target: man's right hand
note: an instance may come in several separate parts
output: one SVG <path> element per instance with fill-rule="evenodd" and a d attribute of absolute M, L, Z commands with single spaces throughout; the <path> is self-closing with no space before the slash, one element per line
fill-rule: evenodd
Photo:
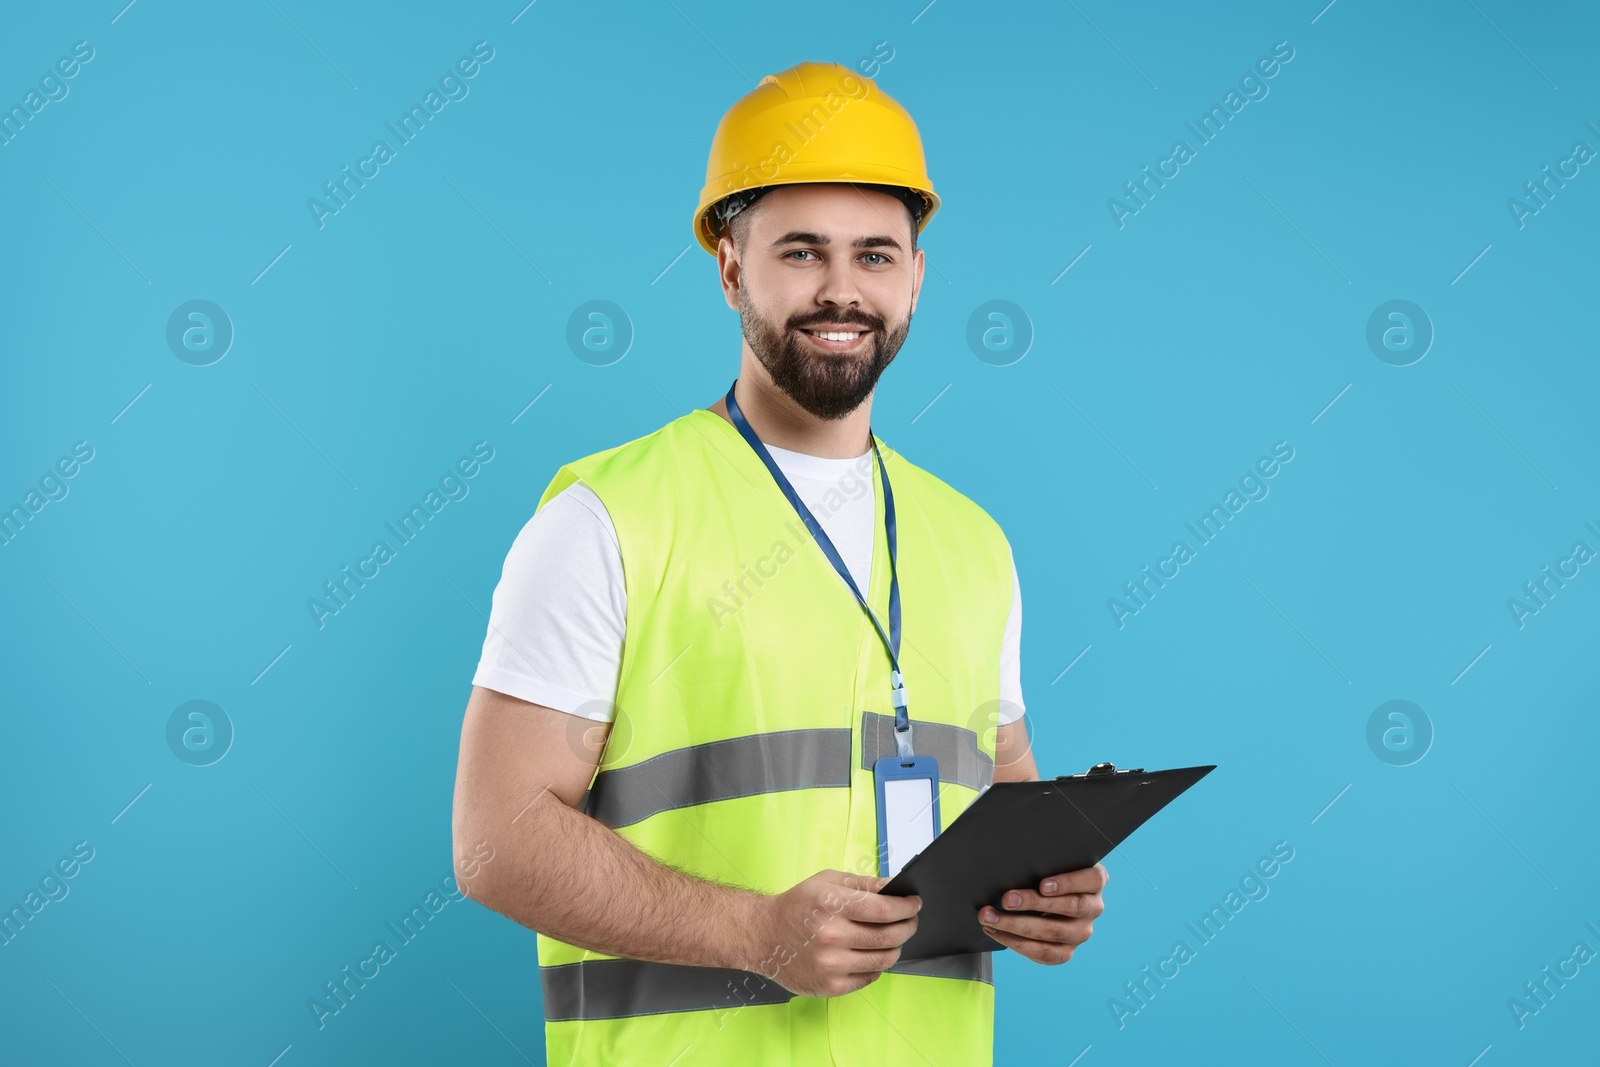
<path fill-rule="evenodd" d="M 872 982 L 898 961 L 901 947 L 915 931 L 921 902 L 919 897 L 880 896 L 878 890 L 889 880 L 828 869 L 817 873 L 784 892 L 767 898 L 753 947 L 760 961 L 755 971 L 798 995 L 828 997 L 849 993 Z"/>

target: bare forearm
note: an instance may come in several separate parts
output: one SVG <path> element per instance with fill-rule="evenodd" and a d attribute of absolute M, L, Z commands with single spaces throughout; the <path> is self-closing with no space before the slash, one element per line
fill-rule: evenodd
<path fill-rule="evenodd" d="M 700 880 L 658 863 L 610 829 L 545 792 L 504 831 L 488 836 L 495 849 L 494 860 L 482 866 L 465 890 L 475 899 L 521 924 L 561 940 L 610 955 L 664 963 L 754 969 L 761 955 L 755 948 L 764 894 Z"/>

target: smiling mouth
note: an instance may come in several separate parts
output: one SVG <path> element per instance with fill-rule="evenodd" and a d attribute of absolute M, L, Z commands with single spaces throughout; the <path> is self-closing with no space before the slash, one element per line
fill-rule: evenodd
<path fill-rule="evenodd" d="M 869 331 L 862 329 L 840 331 L 834 330 L 818 330 L 803 328 L 799 331 L 808 336 L 815 345 L 829 351 L 848 351 L 858 346 Z"/>

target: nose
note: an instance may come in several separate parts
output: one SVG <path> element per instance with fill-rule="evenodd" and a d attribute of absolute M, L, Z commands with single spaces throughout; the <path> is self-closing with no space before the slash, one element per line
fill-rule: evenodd
<path fill-rule="evenodd" d="M 828 264 L 819 281 L 818 302 L 824 306 L 858 308 L 861 300 L 861 295 L 855 274 L 854 263 L 847 257 L 833 257 Z"/>

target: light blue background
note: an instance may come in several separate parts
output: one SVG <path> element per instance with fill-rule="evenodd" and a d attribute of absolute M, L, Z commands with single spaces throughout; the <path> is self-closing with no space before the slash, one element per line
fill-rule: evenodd
<path fill-rule="evenodd" d="M 1077 773 L 1093 763 L 1220 768 L 1108 860 L 1107 910 L 1074 960 L 1054 969 L 999 955 L 996 1062 L 1098 1065 L 1164 1062 L 1531 1064 L 1593 1059 L 1600 966 L 1589 964 L 1520 1030 L 1506 1002 L 1600 927 L 1595 706 L 1600 574 L 1589 565 L 1519 630 L 1506 601 L 1580 540 L 1600 550 L 1595 403 L 1600 167 L 1588 165 L 1519 229 L 1506 202 L 1580 140 L 1600 151 L 1594 11 L 1493 1 L 1207 5 L 826 3 L 789 7 L 680 0 L 339 7 L 285 0 L 228 5 L 110 2 L 9 9 L 0 35 L 0 104 L 14 104 L 80 39 L 96 54 L 0 154 L 0 344 L 5 374 L 0 500 L 9 509 L 80 439 L 96 454 L 0 554 L 6 633 L 0 904 L 15 904 L 79 840 L 96 855 L 0 954 L 0 1040 L 8 1063 L 543 1062 L 534 934 L 470 902 L 452 903 L 320 1032 L 306 1003 L 450 871 L 450 806 L 461 714 L 503 557 L 559 463 L 631 439 L 721 395 L 737 371 L 739 332 L 688 227 L 716 120 L 757 78 L 809 58 L 854 64 L 888 42 L 878 82 L 918 119 L 943 207 L 925 234 L 928 276 L 910 338 L 875 399 L 874 430 L 989 510 L 1014 544 L 1025 595 L 1023 682 L 1043 774 Z M 481 39 L 496 51 L 469 86 L 319 231 L 305 203 Z M 320 631 L 305 604 L 481 439 L 495 459 Z M 1106 605 L 1279 440 L 1295 458 L 1121 630 Z M 1281 40 L 1295 58 L 1121 230 L 1106 205 Z M 1296 850 L 1269 887 L 1119 1030 L 1109 1005 L 1280 840 Z M 237 732 L 226 758 L 201 769 L 175 759 L 164 734 L 175 707 L 197 698 L 221 705 Z M 571 311 L 592 298 L 622 306 L 636 335 L 626 358 L 602 368 L 578 358 L 564 340 Z M 1396 368 L 1367 348 L 1367 317 L 1393 298 L 1420 304 L 1437 333 L 1425 359 Z M 237 333 L 225 359 L 195 368 L 167 348 L 167 318 L 193 298 L 220 304 Z M 1367 746 L 1367 718 L 1392 698 L 1419 704 L 1437 736 L 1419 763 L 1392 767 Z M 1033 337 L 1025 359 L 994 367 L 964 340 L 973 310 L 996 298 L 1023 308 Z"/>

